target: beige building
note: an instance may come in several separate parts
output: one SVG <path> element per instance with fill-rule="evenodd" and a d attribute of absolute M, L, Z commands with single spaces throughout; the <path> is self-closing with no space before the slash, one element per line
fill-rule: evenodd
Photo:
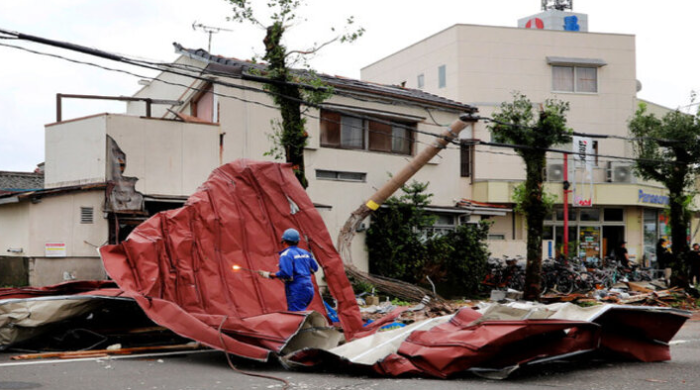
<path fill-rule="evenodd" d="M 483 117 L 488 117 L 505 101 L 512 100 L 513 91 L 520 91 L 536 104 L 554 98 L 569 102 L 568 124 L 577 133 L 628 137 L 627 123 L 639 104 L 636 94 L 642 86 L 636 78 L 635 36 L 586 32 L 588 20 L 585 15 L 553 10 L 519 20 L 519 28 L 470 25 L 454 25 L 363 68 L 362 79 L 382 83 L 403 84 L 475 106 Z M 656 238 L 669 235 L 663 210 L 667 201 L 665 188 L 658 183 L 645 182 L 634 176 L 631 167 L 633 153 L 630 142 L 617 138 L 581 138 L 589 145 L 590 177 L 585 177 L 584 164 L 574 165 L 574 156 L 568 156 L 568 181 L 576 186 L 576 191 L 567 195 L 570 203 L 570 253 L 600 258 L 610 253 L 619 242 L 626 241 L 630 253 L 637 261 L 653 259 Z M 464 158 L 471 162 L 465 197 L 486 203 L 511 204 L 514 186 L 524 180 L 524 164 L 511 148 L 478 145 L 466 151 Z M 564 158 L 562 153 L 549 153 L 547 179 L 548 191 L 558 197 L 557 210 L 547 223 L 544 256 L 554 255 L 563 242 L 563 204 Z M 522 216 L 510 214 L 497 219 L 490 236 L 502 242 L 491 242 L 493 252 L 513 255 L 524 252 L 525 232 Z M 471 137 L 488 142 L 492 138 L 485 121 L 473 126 Z M 663 115 L 668 109 L 651 104 L 652 112 Z M 574 145 L 568 144 L 556 148 L 572 151 Z"/>
<path fill-rule="evenodd" d="M 182 56 L 173 68 L 178 74 L 163 72 L 134 95 L 138 99 L 176 99 L 177 104 L 152 106 L 148 117 L 144 101 L 129 102 L 127 114 L 104 114 L 60 121 L 46 126 L 45 190 L 0 196 L 0 226 L 7 227 L 8 232 L 0 231 L 0 248 L 19 248 L 0 257 L 0 268 L 24 271 L 29 285 L 45 285 L 73 279 L 91 279 L 105 277 L 95 247 L 123 240 L 134 227 L 158 211 L 180 206 L 218 165 L 241 158 L 269 161 L 271 122 L 279 119 L 279 112 L 251 69 L 260 66 L 176 46 Z M 320 107 L 306 107 L 307 130 L 310 136 L 305 151 L 309 195 L 318 208 L 332 236 L 336 236 L 349 215 L 416 154 L 436 140 L 431 134 L 443 132 L 442 124 L 454 122 L 462 113 L 475 111 L 472 107 L 419 90 L 326 76 L 320 76 L 335 89 L 335 95 Z M 443 151 L 418 173 L 414 179 L 430 183 L 442 229 L 487 215 L 504 215 L 505 211 L 477 205 L 455 207 L 469 189 L 469 179 L 460 177 L 460 149 L 455 145 Z M 353 258 L 360 268 L 368 269 L 363 231 L 354 240 Z M 201 72 L 191 73 L 192 67 L 201 68 Z"/>
<path fill-rule="evenodd" d="M 569 125 L 578 133 L 627 136 L 627 122 L 636 108 L 639 84 L 635 76 L 635 38 L 631 35 L 586 33 L 583 15 L 563 14 L 526 17 L 520 24 L 536 29 L 462 25 L 453 26 L 362 69 L 362 81 L 320 75 L 337 93 L 320 107 L 306 107 L 307 130 L 310 137 L 304 152 L 310 195 L 334 238 L 350 214 L 410 159 L 434 141 L 434 136 L 464 113 L 478 108 L 480 116 L 488 117 L 517 90 L 536 102 L 557 98 L 570 102 Z M 0 276 L 17 275 L 31 285 L 45 285 L 73 279 L 93 279 L 105 276 L 95 250 L 100 244 L 120 242 L 137 225 L 156 212 L 180 206 L 217 166 L 238 158 L 269 159 L 271 122 L 280 116 L 256 75 L 258 65 L 175 46 L 181 56 L 174 65 L 152 80 L 142 80 L 143 87 L 127 105 L 127 114 L 102 114 L 84 118 L 64 119 L 46 126 L 45 190 L 0 195 Z M 572 251 L 592 258 L 606 256 L 620 240 L 626 240 L 631 254 L 640 262 L 658 236 L 665 235 L 664 188 L 656 183 L 643 182 L 631 174 L 630 161 L 607 156 L 633 157 L 628 142 L 615 138 L 588 138 L 591 177 L 585 180 L 582 167 L 575 168 L 573 156 L 569 162 L 568 181 L 575 183 L 569 229 Z M 513 188 L 524 179 L 523 163 L 511 150 L 491 145 L 451 145 L 417 173 L 415 179 L 430 184 L 434 212 L 440 216 L 436 229 L 449 229 L 461 223 L 490 219 L 494 220 L 488 243 L 494 256 L 525 254 L 524 218 L 511 212 Z M 557 208 L 547 223 L 544 256 L 553 256 L 563 241 L 563 157 L 553 152 L 548 160 L 548 190 L 559 197 Z M 368 269 L 363 231 L 353 241 L 353 259 L 361 269 Z M 480 122 L 464 130 L 459 138 L 491 141 L 486 123 Z M 582 32 L 537 29 L 555 25 L 569 16 L 577 16 Z M 572 150 L 573 145 L 562 145 L 561 149 Z M 653 106 L 660 114 L 666 109 Z"/>

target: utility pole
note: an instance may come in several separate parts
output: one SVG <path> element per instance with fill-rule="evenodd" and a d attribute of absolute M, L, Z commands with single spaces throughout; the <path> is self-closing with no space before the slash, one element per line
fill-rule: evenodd
<path fill-rule="evenodd" d="M 208 40 L 208 47 L 207 52 L 211 53 L 212 34 L 222 32 L 220 31 L 234 32 L 230 29 L 221 28 L 219 27 L 207 26 L 201 23 L 197 23 L 195 20 L 192 25 L 193 30 L 197 31 L 197 27 L 209 35 Z"/>

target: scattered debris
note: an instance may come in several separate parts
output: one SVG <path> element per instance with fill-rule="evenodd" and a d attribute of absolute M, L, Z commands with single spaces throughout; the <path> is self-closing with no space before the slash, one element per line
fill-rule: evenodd
<path fill-rule="evenodd" d="M 550 293 L 541 298 L 551 305 L 516 302 L 506 304 L 486 303 L 465 307 L 431 296 L 428 300 L 421 289 L 401 291 L 404 295 L 417 295 L 411 301 L 420 303 L 411 307 L 384 301 L 360 310 L 341 261 L 317 211 L 297 181 L 290 166 L 241 160 L 219 167 L 181 209 L 162 212 L 137 227 L 123 244 L 100 248 L 105 267 L 119 287 L 110 282 L 71 282 L 40 289 L 0 289 L 0 347 L 27 342 L 39 333 L 50 334 L 65 320 L 87 321 L 103 307 L 119 303 L 148 315 L 149 323 L 134 328 L 157 330 L 156 324 L 197 343 L 166 343 L 150 346 L 132 346 L 125 337 L 107 338 L 91 329 L 79 330 L 95 338 L 81 351 L 63 351 L 21 356 L 17 359 L 103 356 L 206 346 L 262 362 L 271 357 L 280 357 L 286 367 L 351 366 L 387 376 L 416 375 L 445 378 L 466 370 L 493 378 L 504 378 L 518 368 L 563 357 L 604 351 L 618 357 L 648 362 L 670 360 L 669 342 L 691 314 L 675 308 L 696 308 L 696 302 L 679 289 L 660 289 L 653 283 L 625 283 L 614 288 L 583 294 Z M 330 292 L 337 305 L 330 310 L 317 292 L 308 312 L 286 312 L 282 284 L 257 277 L 253 272 L 229 272 L 235 263 L 246 269 L 271 269 L 276 265 L 279 233 L 292 225 L 303 233 L 303 245 L 312 251 L 323 268 Z M 512 302 L 520 298 L 519 291 L 507 291 L 501 299 Z M 131 337 L 150 334 L 150 330 L 138 331 L 119 329 Z M 25 321 L 39 321 L 31 327 L 24 327 Z M 330 325 L 331 319 L 339 321 L 339 329 Z M 18 333 L 17 328 L 33 330 Z"/>
<path fill-rule="evenodd" d="M 191 342 L 186 344 L 172 345 L 167 345 L 127 348 L 123 348 L 118 344 L 109 347 L 105 349 L 84 351 L 75 351 L 61 352 L 43 353 L 16 355 L 11 357 L 12 360 L 20 360 L 43 359 L 52 358 L 65 359 L 69 359 L 93 357 L 103 357 L 111 355 L 128 355 L 149 352 L 197 350 L 203 348 L 200 344 L 195 342 Z"/>

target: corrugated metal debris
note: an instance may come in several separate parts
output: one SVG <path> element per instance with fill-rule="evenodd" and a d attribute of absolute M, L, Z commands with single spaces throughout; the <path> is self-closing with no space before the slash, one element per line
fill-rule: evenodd
<path fill-rule="evenodd" d="M 601 352 L 639 361 L 660 361 L 670 359 L 668 342 L 690 316 L 688 312 L 669 308 L 605 304 L 584 308 L 567 303 L 540 305 L 526 303 L 494 304 L 462 308 L 453 314 L 450 304 L 432 308 L 422 304 L 412 308 L 387 306 L 376 309 L 375 321 L 365 326 L 342 262 L 319 215 L 288 165 L 241 160 L 219 167 L 182 208 L 159 213 L 135 229 L 121 245 L 100 248 L 107 271 L 119 288 L 108 282 L 74 282 L 43 289 L 2 289 L 0 295 L 0 334 L 21 326 L 24 319 L 41 315 L 54 319 L 68 302 L 108 302 L 117 298 L 138 306 L 153 322 L 200 344 L 257 361 L 279 356 L 287 367 L 317 367 L 338 364 L 388 376 L 417 375 L 444 378 L 466 371 L 502 378 L 521 367 L 564 357 Z M 291 226 L 302 232 L 301 246 L 312 251 L 324 271 L 329 290 L 337 302 L 338 326 L 332 326 L 318 290 L 308 312 L 287 312 L 282 283 L 260 278 L 246 270 L 273 269 L 277 265 L 280 233 Z M 3 346 L 19 340 L 28 338 L 12 336 L 2 339 Z M 638 292 L 661 299 L 660 292 Z M 78 318 L 90 310 L 76 307 Z M 42 306 L 50 300 L 55 305 Z"/>

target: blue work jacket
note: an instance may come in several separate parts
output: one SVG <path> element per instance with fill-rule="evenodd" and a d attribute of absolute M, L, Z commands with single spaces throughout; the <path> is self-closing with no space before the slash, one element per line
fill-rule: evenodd
<path fill-rule="evenodd" d="M 311 275 L 318 270 L 318 265 L 309 252 L 296 246 L 291 246 L 280 252 L 279 268 L 280 270 L 274 275 L 285 283 L 285 292 L 289 311 L 301 311 L 306 310 L 314 295 L 313 284 L 311 280 Z"/>

